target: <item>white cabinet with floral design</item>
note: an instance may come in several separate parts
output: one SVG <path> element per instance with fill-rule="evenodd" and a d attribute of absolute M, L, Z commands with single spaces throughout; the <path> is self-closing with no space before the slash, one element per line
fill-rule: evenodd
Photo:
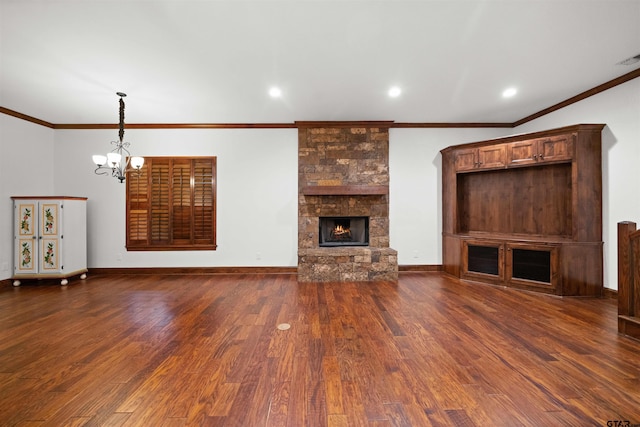
<path fill-rule="evenodd" d="M 87 270 L 86 241 L 86 197 L 28 197 L 16 196 L 12 197 L 14 205 L 14 286 L 19 286 L 22 279 L 61 279 L 61 285 L 67 285 L 69 277 L 79 275 L 81 279 L 85 279 Z"/>

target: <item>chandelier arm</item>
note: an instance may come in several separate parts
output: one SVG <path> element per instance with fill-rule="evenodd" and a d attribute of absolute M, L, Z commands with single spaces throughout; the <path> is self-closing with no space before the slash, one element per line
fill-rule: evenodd
<path fill-rule="evenodd" d="M 97 175 L 108 175 L 108 172 L 105 170 L 107 169 L 111 169 L 109 168 L 104 166 L 100 166 L 94 170 L 94 173 Z"/>

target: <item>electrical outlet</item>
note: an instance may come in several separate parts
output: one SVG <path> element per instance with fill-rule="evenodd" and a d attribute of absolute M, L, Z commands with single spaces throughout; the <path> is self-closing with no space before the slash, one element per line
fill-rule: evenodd
<path fill-rule="evenodd" d="M 260 260 L 261 258 L 261 254 L 262 253 L 258 252 L 256 254 L 256 260 Z"/>
<path fill-rule="evenodd" d="M 122 261 L 123 257 L 122 253 L 117 253 L 116 256 L 116 261 Z"/>

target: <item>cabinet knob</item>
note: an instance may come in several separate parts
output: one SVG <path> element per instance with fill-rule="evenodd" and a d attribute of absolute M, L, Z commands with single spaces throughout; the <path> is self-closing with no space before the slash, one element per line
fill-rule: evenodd
<path fill-rule="evenodd" d="M 544 158 L 543 154 L 540 154 L 539 156 L 540 160 L 544 160 Z"/>
<path fill-rule="evenodd" d="M 534 160 L 537 160 L 537 154 L 534 154 L 533 157 Z"/>

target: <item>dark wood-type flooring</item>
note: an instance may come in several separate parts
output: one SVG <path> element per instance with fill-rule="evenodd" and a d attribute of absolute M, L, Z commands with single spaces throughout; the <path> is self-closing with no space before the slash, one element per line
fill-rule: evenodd
<path fill-rule="evenodd" d="M 615 300 L 562 298 L 479 284 L 464 283 L 438 273 L 401 273 L 398 283 L 358 283 L 298 284 L 294 274 L 216 275 L 90 275 L 86 281 L 73 280 L 66 288 L 52 282 L 0 287 L 0 426 L 239 426 L 607 426 L 608 421 L 640 422 L 640 342 L 617 335 Z M 290 323 L 289 331 L 276 328 L 280 323 Z"/>

